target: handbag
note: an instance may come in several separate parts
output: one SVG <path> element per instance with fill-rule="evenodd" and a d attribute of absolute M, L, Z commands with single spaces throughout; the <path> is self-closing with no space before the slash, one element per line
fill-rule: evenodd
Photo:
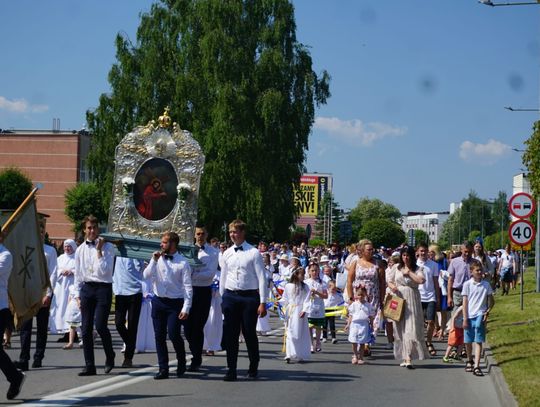
<path fill-rule="evenodd" d="M 384 305 L 383 312 L 384 317 L 392 320 L 396 322 L 400 321 L 403 315 L 405 300 L 395 295 L 388 295 L 385 299 Z"/>

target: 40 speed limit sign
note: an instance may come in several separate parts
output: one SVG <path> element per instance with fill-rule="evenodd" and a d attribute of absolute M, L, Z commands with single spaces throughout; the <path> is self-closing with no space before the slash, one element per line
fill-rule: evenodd
<path fill-rule="evenodd" d="M 515 221 L 510 224 L 509 233 L 509 238 L 515 245 L 520 246 L 525 246 L 534 240 L 535 236 L 535 229 L 530 221 L 522 219 L 518 219 L 520 220 Z"/>

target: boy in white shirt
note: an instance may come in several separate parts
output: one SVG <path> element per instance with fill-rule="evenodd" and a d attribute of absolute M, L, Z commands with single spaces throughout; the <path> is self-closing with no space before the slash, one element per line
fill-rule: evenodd
<path fill-rule="evenodd" d="M 487 319 L 490 311 L 494 305 L 493 292 L 489 283 L 482 279 L 483 268 L 481 263 L 476 260 L 472 260 L 469 266 L 472 278 L 465 282 L 462 289 L 463 303 L 463 319 L 464 339 L 468 360 L 466 364 L 466 371 L 471 372 L 476 376 L 482 376 L 484 375 L 479 366 L 483 342 L 485 342 L 485 328 Z M 473 341 L 475 350 L 474 367 L 472 357 L 472 347 Z"/>

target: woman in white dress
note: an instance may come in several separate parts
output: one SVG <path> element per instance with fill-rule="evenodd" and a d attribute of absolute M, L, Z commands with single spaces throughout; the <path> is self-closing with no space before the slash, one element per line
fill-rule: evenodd
<path fill-rule="evenodd" d="M 70 328 L 69 324 L 65 321 L 66 310 L 69 302 L 69 287 L 74 283 L 75 257 L 75 252 L 77 248 L 76 242 L 71 239 L 66 239 L 63 245 L 64 253 L 57 258 L 57 275 L 56 284 L 53 290 L 53 297 L 50 310 L 49 325 L 51 329 L 51 333 L 64 333 L 69 335 Z M 67 336 L 65 341 L 68 342 Z"/>
<path fill-rule="evenodd" d="M 304 270 L 298 267 L 291 276 L 290 282 L 286 284 L 280 303 L 282 305 L 286 319 L 285 342 L 286 355 L 285 360 L 288 364 L 293 359 L 300 361 L 309 360 L 311 355 L 311 339 L 307 316 L 311 303 L 311 293 L 309 287 L 303 282 L 304 278 Z"/>
<path fill-rule="evenodd" d="M 220 272 L 218 271 L 213 281 L 212 288 L 212 294 L 211 305 L 208 318 L 204 328 L 204 342 L 203 349 L 206 349 L 206 356 L 213 356 L 215 352 L 221 350 L 221 344 L 223 328 L 223 317 L 221 305 L 222 300 L 219 291 Z"/>

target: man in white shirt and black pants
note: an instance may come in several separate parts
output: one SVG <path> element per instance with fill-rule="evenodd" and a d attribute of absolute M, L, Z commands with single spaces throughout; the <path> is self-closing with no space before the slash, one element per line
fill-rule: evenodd
<path fill-rule="evenodd" d="M 208 235 L 205 227 L 198 225 L 195 229 L 195 243 L 198 248 L 198 259 L 204 264 L 199 268 L 192 270 L 193 300 L 189 316 L 185 324 L 185 333 L 192 356 L 191 364 L 187 371 L 193 372 L 198 371 L 202 363 L 202 354 L 204 342 L 204 327 L 208 318 L 211 305 L 212 293 L 211 285 L 217 272 L 218 264 L 219 251 L 207 243 L 207 239 Z"/>
<path fill-rule="evenodd" d="M 234 245 L 224 252 L 221 263 L 220 290 L 222 297 L 222 307 L 224 318 L 222 347 L 226 350 L 228 371 L 224 378 L 225 381 L 235 381 L 237 377 L 237 361 L 239 346 L 239 337 L 241 328 L 247 346 L 249 361 L 248 379 L 256 379 L 258 374 L 259 354 L 259 346 L 256 331 L 257 318 L 266 316 L 267 282 L 262 257 L 256 248 L 245 242 L 246 230 L 246 224 L 240 220 L 235 220 L 229 224 L 229 235 Z"/>
<path fill-rule="evenodd" d="M 77 249 L 75 253 L 75 287 L 79 300 L 81 312 L 81 325 L 85 366 L 78 376 L 91 376 L 96 375 L 93 332 L 94 322 L 97 331 L 101 338 L 106 356 L 104 373 L 109 373 L 114 367 L 114 354 L 111 335 L 107 325 L 112 302 L 112 289 L 114 261 L 113 247 L 111 243 L 106 243 L 99 235 L 98 219 L 92 215 L 84 217 L 83 224 L 85 240 Z"/>
<path fill-rule="evenodd" d="M 176 373 L 177 377 L 181 377 L 186 369 L 185 347 L 181 334 L 181 323 L 188 318 L 191 306 L 193 292 L 191 280 L 191 268 L 186 258 L 178 253 L 179 235 L 173 232 L 165 232 L 162 237 L 160 246 L 162 251 L 154 252 L 153 256 L 143 273 L 145 279 L 151 278 L 155 295 L 152 299 L 152 315 L 159 368 L 158 373 L 154 376 L 155 380 L 167 379 L 169 375 L 169 360 L 166 340 L 167 332 L 175 350 L 178 364 Z"/>

